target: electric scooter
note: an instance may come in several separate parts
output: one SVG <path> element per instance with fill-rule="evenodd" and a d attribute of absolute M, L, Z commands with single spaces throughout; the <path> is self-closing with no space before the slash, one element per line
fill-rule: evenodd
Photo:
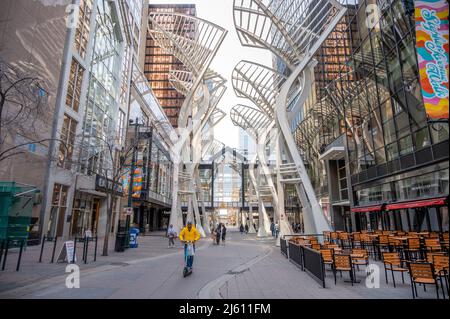
<path fill-rule="evenodd" d="M 185 266 L 183 270 L 183 277 L 186 277 L 192 274 L 192 267 L 188 267 L 187 265 L 187 261 L 189 256 L 188 257 L 188 252 L 192 250 L 193 252 L 193 247 L 189 247 L 189 245 L 192 246 L 193 244 L 192 242 L 188 241 L 187 240 L 186 245 L 188 245 L 186 254 L 185 255 Z"/>

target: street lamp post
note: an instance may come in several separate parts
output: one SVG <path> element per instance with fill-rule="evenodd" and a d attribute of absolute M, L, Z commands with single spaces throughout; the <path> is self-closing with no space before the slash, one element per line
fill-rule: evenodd
<path fill-rule="evenodd" d="M 138 130 L 140 125 L 137 117 L 134 124 L 132 119 L 128 125 L 135 127 L 132 158 L 130 174 L 130 180 L 128 192 L 128 207 L 134 212 L 132 197 L 133 193 L 134 174 L 136 166 L 136 150 L 138 146 L 139 137 Z M 128 213 L 126 217 L 125 234 L 125 248 L 129 248 L 129 232 L 131 220 L 131 217 Z"/>

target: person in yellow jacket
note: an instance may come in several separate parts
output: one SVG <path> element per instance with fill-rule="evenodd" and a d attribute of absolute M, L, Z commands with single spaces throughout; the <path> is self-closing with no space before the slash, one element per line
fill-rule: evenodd
<path fill-rule="evenodd" d="M 190 269 L 192 269 L 193 262 L 194 256 L 187 256 L 187 251 L 188 247 L 187 242 L 191 242 L 193 245 L 194 253 L 195 251 L 195 242 L 199 240 L 200 238 L 200 234 L 193 225 L 191 221 L 188 221 L 186 227 L 183 228 L 179 235 L 180 240 L 185 243 L 184 248 L 184 253 L 186 261 L 186 266 Z"/>

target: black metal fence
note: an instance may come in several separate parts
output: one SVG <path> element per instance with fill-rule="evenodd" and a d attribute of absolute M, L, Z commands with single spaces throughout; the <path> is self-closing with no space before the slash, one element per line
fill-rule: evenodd
<path fill-rule="evenodd" d="M 1 270 L 4 271 L 6 266 L 7 257 L 8 257 L 9 248 L 14 247 L 19 247 L 19 253 L 17 261 L 16 270 L 17 271 L 19 271 L 21 263 L 22 255 L 26 240 L 25 238 L 5 238 L 7 239 L 0 240 L 0 258 Z"/>
<path fill-rule="evenodd" d="M 280 238 L 280 243 L 281 253 L 286 257 L 288 257 L 288 244 L 286 239 L 282 238 Z"/>
<path fill-rule="evenodd" d="M 97 256 L 98 240 L 98 236 L 91 237 L 87 236 L 83 237 L 74 237 L 74 243 L 73 256 L 71 256 L 71 260 L 75 263 L 76 252 L 77 248 L 77 243 L 83 243 L 82 260 L 85 264 L 88 262 L 89 244 L 90 242 L 94 242 L 94 262 L 96 262 Z M 40 254 L 38 262 L 41 263 L 43 255 L 45 243 L 49 242 L 53 243 L 52 250 L 51 263 L 54 263 L 56 249 L 58 240 L 58 236 L 52 237 L 48 237 L 44 235 L 42 240 Z"/>
<path fill-rule="evenodd" d="M 314 250 L 308 247 L 296 244 L 290 242 L 284 238 L 280 239 L 280 244 L 281 252 L 292 262 L 312 276 L 316 280 L 325 288 L 325 269 L 322 257 L 319 251 Z M 318 234 L 313 236 L 319 236 Z"/>
<path fill-rule="evenodd" d="M 303 259 L 302 257 L 303 263 L 303 270 L 306 270 L 312 277 L 316 279 L 322 284 L 323 288 L 325 288 L 325 272 L 323 260 L 320 252 L 304 246 L 300 246 L 302 253 Z"/>
<path fill-rule="evenodd" d="M 288 244 L 289 256 L 289 260 L 294 263 L 298 266 L 303 270 L 304 270 L 303 259 L 302 251 L 301 250 L 301 246 L 296 244 L 290 243 Z"/>

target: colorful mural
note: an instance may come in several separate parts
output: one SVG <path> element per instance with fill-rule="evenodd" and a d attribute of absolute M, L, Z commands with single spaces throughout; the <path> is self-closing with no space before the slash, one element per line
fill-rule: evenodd
<path fill-rule="evenodd" d="M 416 44 L 418 59 L 422 94 L 427 115 L 431 119 L 437 119 L 448 118 L 449 112 L 449 23 L 448 19 L 449 15 L 449 6 L 447 0 L 415 0 L 415 7 L 416 35 Z"/>

